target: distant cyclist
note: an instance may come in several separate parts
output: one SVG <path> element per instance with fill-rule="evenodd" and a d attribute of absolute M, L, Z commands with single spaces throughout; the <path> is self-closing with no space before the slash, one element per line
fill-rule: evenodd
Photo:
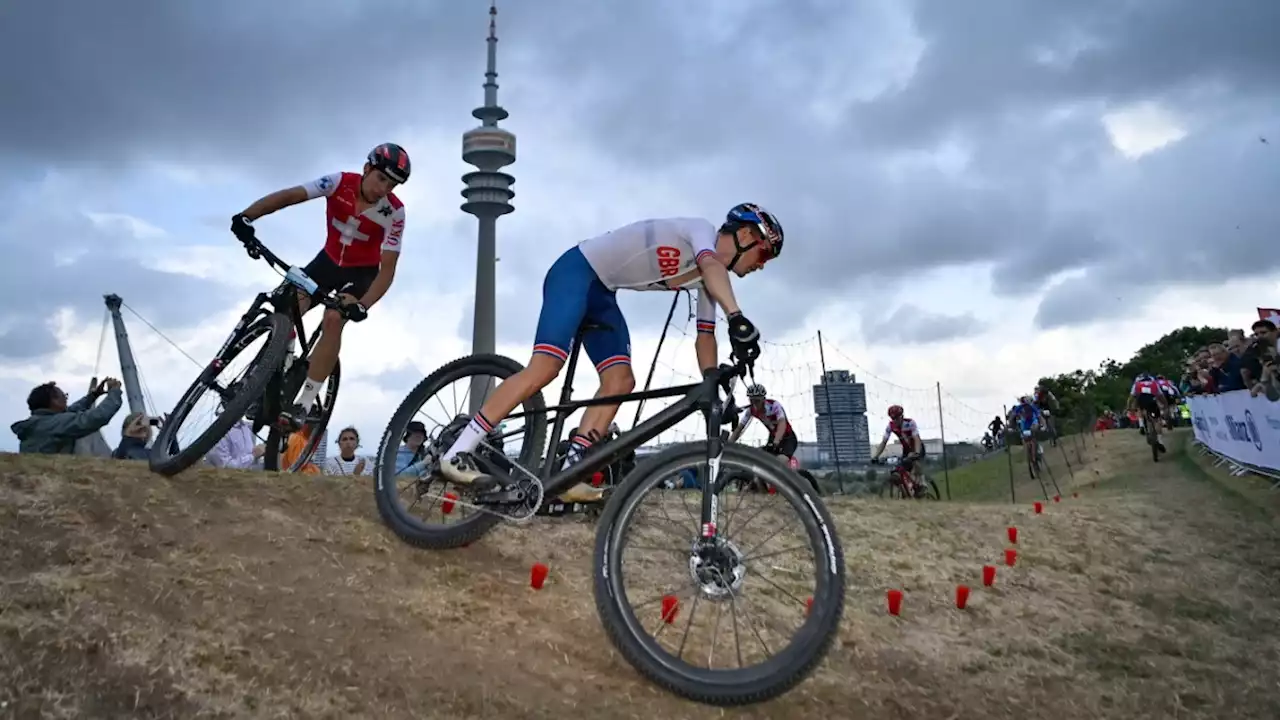
<path fill-rule="evenodd" d="M 1128 409 L 1132 410 L 1136 408 L 1142 412 L 1142 418 L 1146 432 L 1153 433 L 1158 447 L 1161 452 L 1166 452 L 1165 446 L 1159 441 L 1160 433 L 1160 419 L 1163 415 L 1167 407 L 1167 403 L 1156 379 L 1149 374 L 1143 373 L 1137 376 L 1131 388 L 1128 401 Z"/>
<path fill-rule="evenodd" d="M 795 455 L 798 445 L 798 439 L 786 416 L 783 406 L 775 400 L 767 398 L 764 386 L 759 384 L 749 386 L 746 393 L 750 403 L 748 407 L 742 411 L 738 428 L 731 433 L 729 442 L 736 442 L 754 419 L 759 419 L 769 433 L 769 439 L 763 448 L 766 452 L 783 457 L 789 462 Z"/>
<path fill-rule="evenodd" d="M 1028 459 L 1040 457 L 1040 453 L 1035 437 L 1035 432 L 1040 427 L 1042 418 L 1040 410 L 1030 396 L 1022 396 L 1012 412 L 1013 420 L 1016 424 L 1027 452 Z"/>
<path fill-rule="evenodd" d="M 732 351 L 740 360 L 758 357 L 760 333 L 740 310 L 729 275 L 746 276 L 781 254 L 784 242 L 783 229 L 775 216 L 755 204 L 740 204 L 731 208 L 718 228 L 706 219 L 676 218 L 642 220 L 581 242 L 563 252 L 548 271 L 543 284 L 543 301 L 529 363 L 524 369 L 499 383 L 441 459 L 440 472 L 445 480 L 474 489 L 500 487 L 505 479 L 485 475 L 470 456 L 485 435 L 516 407 L 558 377 L 568 357 L 572 342 L 584 320 L 592 320 L 608 327 L 584 335 L 582 342 L 600 377 L 599 395 L 625 394 L 634 388 L 629 330 L 616 298 L 616 290 L 667 291 L 691 288 L 698 289 L 696 355 L 703 374 L 716 369 L 719 359 L 715 333 L 716 305 L 725 311 Z M 577 462 L 601 437 L 617 412 L 618 405 L 595 405 L 585 410 L 564 466 Z M 591 502 L 602 500 L 603 491 L 581 482 L 561 496 L 563 502 Z"/>
<path fill-rule="evenodd" d="M 280 210 L 322 196 L 326 198 L 326 244 L 303 270 L 318 286 L 315 296 L 299 298 L 299 310 L 305 314 L 319 297 L 337 290 L 344 311 L 326 310 L 321 326 L 321 334 L 310 355 L 308 376 L 294 405 L 280 414 L 280 423 L 293 431 L 302 427 L 321 387 L 332 371 L 340 351 L 342 330 L 347 320 L 358 322 L 367 318 L 368 310 L 384 296 L 394 280 L 405 224 L 405 207 L 392 190 L 409 179 L 411 167 L 407 153 L 399 145 L 384 143 L 369 152 L 361 173 L 341 172 L 324 176 L 303 185 L 283 189 L 262 197 L 232 218 L 231 230 L 243 243 L 255 240 L 253 221 Z"/>
<path fill-rule="evenodd" d="M 1057 412 L 1059 405 L 1058 400 L 1048 388 L 1041 384 L 1037 384 L 1033 394 L 1033 400 L 1042 415 L 1042 427 L 1049 433 L 1052 445 L 1057 446 L 1057 435 L 1052 413 Z"/>
<path fill-rule="evenodd" d="M 997 446 L 1001 446 L 1004 442 L 1003 437 L 1003 433 L 1005 426 L 1004 420 L 998 415 L 987 425 L 992 437 Z"/>
<path fill-rule="evenodd" d="M 924 490 L 924 484 L 919 475 L 919 462 L 923 460 L 927 453 L 917 425 L 912 419 L 906 417 L 902 406 L 894 404 L 888 408 L 888 415 L 890 419 L 881 441 L 872 457 L 872 463 L 878 462 L 885 449 L 890 438 L 896 435 L 900 443 L 903 453 L 899 464 L 910 476 L 916 487 L 912 489 L 912 494 Z"/>

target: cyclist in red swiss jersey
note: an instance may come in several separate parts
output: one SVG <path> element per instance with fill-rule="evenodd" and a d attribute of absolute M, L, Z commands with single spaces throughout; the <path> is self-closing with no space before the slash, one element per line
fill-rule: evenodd
<path fill-rule="evenodd" d="M 397 144 L 384 143 L 371 150 L 361 173 L 342 172 L 327 175 L 303 185 L 280 190 L 260 198 L 232 219 L 232 232 L 241 239 L 253 237 L 252 221 L 280 210 L 322 196 L 326 198 L 327 239 L 324 247 L 303 270 L 318 286 L 315 297 L 337 290 L 345 312 L 326 310 L 321 327 L 322 333 L 310 356 L 309 373 L 295 404 L 281 414 L 280 423 L 296 431 L 303 425 L 325 379 L 330 375 L 339 354 L 342 330 L 347 320 L 358 322 L 366 318 L 368 310 L 384 296 L 393 282 L 405 225 L 405 207 L 392 191 L 409 178 L 411 167 L 408 154 Z M 304 315 L 313 304 L 313 297 L 299 297 L 299 308 Z"/>
<path fill-rule="evenodd" d="M 1142 411 L 1145 431 L 1153 433 L 1160 452 L 1166 452 L 1165 446 L 1159 441 L 1160 429 L 1160 418 L 1164 415 L 1167 405 L 1165 396 L 1155 378 L 1148 374 L 1144 373 L 1137 376 L 1131 388 L 1130 396 L 1128 400 L 1128 409 L 1132 410 L 1136 407 Z"/>
<path fill-rule="evenodd" d="M 754 384 L 749 386 L 746 393 L 751 405 L 742 411 L 738 428 L 732 432 L 728 442 L 735 443 L 754 418 L 759 419 L 769 433 L 769 440 L 763 448 L 766 452 L 784 457 L 789 463 L 794 456 L 798 447 L 798 440 L 781 404 L 774 400 L 766 398 L 766 390 L 761 384 Z"/>
<path fill-rule="evenodd" d="M 883 453 L 891 436 L 896 435 L 901 445 L 903 454 L 899 463 L 911 476 L 916 485 L 916 490 L 923 490 L 923 484 L 919 476 L 917 462 L 925 457 L 925 448 L 916 423 L 911 419 L 904 417 L 904 409 L 898 405 L 893 405 L 888 408 L 889 421 L 881 441 L 872 458 L 872 463 L 877 462 Z"/>

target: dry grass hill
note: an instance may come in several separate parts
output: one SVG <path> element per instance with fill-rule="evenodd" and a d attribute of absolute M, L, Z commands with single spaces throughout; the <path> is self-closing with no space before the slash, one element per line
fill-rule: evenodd
<path fill-rule="evenodd" d="M 379 523 L 368 486 L 334 479 L 200 469 L 171 480 L 149 474 L 143 464 L 0 455 L 0 717 L 27 718 L 813 718 L 1280 718 L 1280 540 L 1272 498 L 1240 489 L 1177 450 L 1154 465 L 1137 434 L 1113 432 L 1091 444 L 1071 479 L 1059 472 L 1065 498 L 1035 516 L 1027 484 L 1019 488 L 1019 501 L 917 503 L 871 499 L 832 499 L 848 562 L 848 598 L 840 640 L 816 674 L 786 696 L 761 706 L 725 711 L 686 703 L 654 688 L 612 651 L 596 618 L 588 578 L 593 527 L 582 519 L 541 519 L 526 527 L 503 527 L 469 548 L 443 554 L 415 550 L 395 540 Z M 994 588 L 981 588 L 980 566 L 1002 561 L 1009 524 L 1020 528 L 1018 564 L 1000 568 Z M 952 479 L 958 496 L 982 497 L 983 471 L 1008 487 L 994 462 Z M 527 587 L 533 562 L 551 565 L 551 579 L 540 593 Z M 901 617 L 885 614 L 886 589 L 906 591 Z M 975 586 L 967 610 L 953 607 L 954 587 L 959 582 Z"/>

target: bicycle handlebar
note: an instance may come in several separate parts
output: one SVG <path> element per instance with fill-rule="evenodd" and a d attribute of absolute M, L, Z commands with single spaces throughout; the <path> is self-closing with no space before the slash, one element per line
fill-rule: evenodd
<path fill-rule="evenodd" d="M 262 259 L 274 268 L 286 274 L 286 281 L 296 285 L 289 280 L 288 276 L 293 267 L 265 246 L 256 236 L 256 230 L 254 236 L 248 239 L 243 238 L 237 235 L 237 239 L 244 247 L 248 255 L 253 259 Z M 344 312 L 344 305 L 338 300 L 334 291 L 330 290 L 315 300 L 320 304 L 339 312 Z"/>

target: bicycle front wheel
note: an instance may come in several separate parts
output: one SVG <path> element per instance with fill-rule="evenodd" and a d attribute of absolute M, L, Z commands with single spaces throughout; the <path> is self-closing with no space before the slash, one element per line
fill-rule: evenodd
<path fill-rule="evenodd" d="M 599 520 L 595 549 L 593 587 L 598 612 L 611 642 L 636 669 L 663 688 L 687 699 L 718 706 L 746 705 L 778 697 L 804 680 L 824 658 L 837 634 L 844 606 L 845 565 L 834 523 L 825 505 L 806 481 L 759 450 L 736 445 L 725 446 L 718 472 L 748 472 L 775 487 L 775 494 L 736 494 L 733 499 L 719 497 L 718 536 L 710 545 L 702 543 L 696 501 L 687 500 L 687 491 L 663 491 L 662 480 L 693 467 L 705 483 L 707 476 L 706 442 L 694 442 L 671 448 L 644 462 L 614 491 Z M 686 509 L 663 512 L 656 530 L 640 531 L 640 503 L 653 493 Z M 665 582 L 659 595 L 636 591 L 633 586 L 665 572 L 675 580 L 675 588 Z M 747 543 L 735 538 L 754 522 L 766 539 Z M 712 629 L 692 627 L 702 607 L 715 619 Z M 655 551 L 660 557 L 623 562 L 628 550 Z M 718 644 L 729 661 L 725 668 L 714 668 Z M 683 619 L 664 642 L 659 635 L 683 613 Z M 710 645 L 710 651 L 686 650 L 686 641 Z M 781 639 L 780 628 L 799 622 L 790 638 Z M 795 531 L 796 539 L 775 539 L 781 529 Z M 688 524 L 688 544 L 675 528 L 680 523 Z M 799 516 L 799 523 L 779 517 L 787 509 Z M 782 572 L 777 582 L 766 577 L 769 569 Z M 762 622 L 759 613 L 775 611 L 775 616 Z M 681 595 L 691 606 L 680 610 Z M 693 665 L 694 656 L 708 667 Z"/>
<path fill-rule="evenodd" d="M 271 376 L 280 366 L 289 343 L 290 321 L 282 313 L 265 313 L 246 325 L 205 369 L 179 400 L 158 433 L 149 457 L 149 466 L 152 471 L 168 476 L 175 475 L 201 460 L 231 429 L 236 421 L 244 417 L 250 405 L 260 399 Z M 192 415 L 196 404 L 207 391 L 212 391 L 217 407 L 213 420 L 206 429 L 189 442 L 184 442 L 178 433 Z M 265 340 L 250 363 L 241 374 L 227 373 L 234 377 L 225 383 L 218 380 L 234 360 L 258 340 Z"/>

